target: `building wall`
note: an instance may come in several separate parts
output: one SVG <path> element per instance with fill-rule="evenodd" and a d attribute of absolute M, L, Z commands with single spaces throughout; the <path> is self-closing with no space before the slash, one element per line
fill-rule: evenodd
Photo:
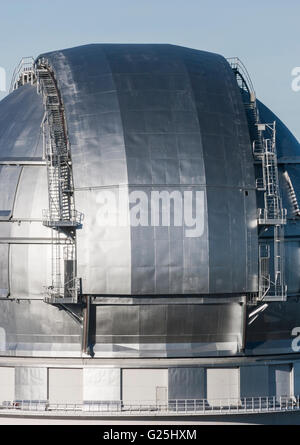
<path fill-rule="evenodd" d="M 83 369 L 52 368 L 51 368 L 48 371 L 48 397 L 50 403 L 82 403 L 83 399 Z"/>
<path fill-rule="evenodd" d="M 0 404 L 4 402 L 5 401 L 11 401 L 15 399 L 15 368 L 11 367 L 0 367 Z"/>
<path fill-rule="evenodd" d="M 300 396 L 300 362 L 289 363 L 275 362 L 265 363 L 261 365 L 253 364 L 245 364 L 228 366 L 208 365 L 170 366 L 163 367 L 163 362 L 148 368 L 143 367 L 143 362 L 135 362 L 135 367 L 128 367 L 129 361 L 125 367 L 113 366 L 77 365 L 77 367 L 55 367 L 39 363 L 34 366 L 0 366 L 0 404 L 6 401 L 20 400 L 43 401 L 47 400 L 51 403 L 76 403 L 95 404 L 116 403 L 122 401 L 126 404 L 141 402 L 152 404 L 158 404 L 176 400 L 198 400 L 207 399 L 209 404 L 213 404 L 226 401 L 233 404 L 244 398 L 261 397 Z"/>
<path fill-rule="evenodd" d="M 102 402 L 107 401 L 119 401 L 121 398 L 121 370 L 114 368 L 83 368 L 83 400 L 86 401 Z"/>
<path fill-rule="evenodd" d="M 167 402 L 168 398 L 167 392 L 168 386 L 168 369 L 122 369 L 122 398 L 125 404 L 128 404 L 139 401 L 152 404 L 158 403 L 162 401 Z"/>
<path fill-rule="evenodd" d="M 15 369 L 15 400 L 37 400 L 44 401 L 48 399 L 47 382 L 48 382 L 47 373 L 47 368 L 38 368 L 24 367 L 20 367 Z"/>
<path fill-rule="evenodd" d="M 213 405 L 213 406 L 218 404 L 218 400 L 222 400 L 223 404 L 230 404 L 238 403 L 240 396 L 239 368 L 208 368 L 206 371 L 206 398 L 209 404 Z"/>

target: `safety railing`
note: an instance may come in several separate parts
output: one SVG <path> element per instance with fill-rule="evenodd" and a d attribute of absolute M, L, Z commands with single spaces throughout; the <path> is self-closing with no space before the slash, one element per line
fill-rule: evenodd
<path fill-rule="evenodd" d="M 231 67 L 233 71 L 239 73 L 239 74 L 249 89 L 250 94 L 255 92 L 253 84 L 250 76 L 245 66 L 241 60 L 237 57 L 229 57 L 231 58 L 227 58 L 227 60 Z"/>
<path fill-rule="evenodd" d="M 43 223 L 45 226 L 54 228 L 61 227 L 77 227 L 81 225 L 83 221 L 84 217 L 83 213 L 73 210 L 70 211 L 70 218 L 65 220 L 61 220 L 57 218 L 53 218 L 53 216 L 50 211 L 50 210 L 47 209 L 43 209 L 42 213 Z"/>
<path fill-rule="evenodd" d="M 15 69 L 12 78 L 9 91 L 10 93 L 16 89 L 21 85 L 19 84 L 29 83 L 27 82 L 33 83 L 36 79 L 36 77 L 34 67 L 34 58 L 32 57 L 24 57 Z M 24 76 L 29 76 L 26 82 L 25 83 L 23 78 L 21 77 Z"/>
<path fill-rule="evenodd" d="M 99 402 L 95 401 L 75 403 L 54 403 L 47 401 L 30 401 L 26 400 L 22 401 L 4 402 L 0 406 L 0 414 L 8 414 L 13 412 L 23 414 L 35 412 L 36 413 L 46 415 L 61 415 L 70 416 L 74 415 L 93 416 L 99 415 L 104 416 L 141 416 L 188 415 L 211 415 L 219 414 L 223 415 L 234 414 L 243 414 L 296 411 L 300 411 L 300 405 L 299 396 L 274 396 L 272 397 L 256 397 L 224 399 L 179 399 L 162 402 L 147 401 L 143 402 L 111 401 L 105 401 Z"/>
<path fill-rule="evenodd" d="M 286 223 L 287 214 L 287 210 L 282 208 L 277 208 L 274 210 L 269 210 L 265 208 L 262 208 L 257 210 L 259 224 L 265 224 L 265 225 L 269 224 L 273 225 L 277 224 L 281 225 Z"/>
<path fill-rule="evenodd" d="M 62 285 L 64 286 L 58 287 L 51 286 L 45 288 L 45 292 L 44 299 L 45 302 L 51 304 L 68 303 L 77 304 L 81 288 L 81 282 L 80 278 L 75 277 Z"/>

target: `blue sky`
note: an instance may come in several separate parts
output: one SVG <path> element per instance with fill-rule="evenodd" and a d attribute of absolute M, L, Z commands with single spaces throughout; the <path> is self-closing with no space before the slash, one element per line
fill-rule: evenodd
<path fill-rule="evenodd" d="M 293 68 L 300 65 L 300 0 L 294 0 L 151 0 L 0 0 L 0 67 L 6 68 L 8 80 L 21 57 L 31 55 L 36 56 L 43 52 L 90 43 L 106 42 L 131 43 L 171 43 L 219 53 L 227 57 L 234 56 L 240 57 L 246 65 L 253 81 L 258 97 L 268 105 L 289 127 L 300 140 L 300 92 L 294 92 L 291 87 L 292 78 L 291 73 Z M 0 99 L 4 97 L 4 93 L 0 93 Z"/>

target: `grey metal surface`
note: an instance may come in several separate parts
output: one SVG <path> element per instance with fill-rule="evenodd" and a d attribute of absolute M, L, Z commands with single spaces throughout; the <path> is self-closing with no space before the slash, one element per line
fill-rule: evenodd
<path fill-rule="evenodd" d="M 101 306 L 92 306 L 91 321 L 91 332 L 96 334 L 90 338 L 95 356 L 114 357 L 149 357 L 153 356 L 168 357 L 185 357 L 234 355 L 242 348 L 242 331 L 243 309 L 240 304 L 206 305 L 178 305 L 166 304 L 159 305 Z"/>
<path fill-rule="evenodd" d="M 1 404 L 5 401 L 10 400 L 14 400 L 15 390 L 15 371 L 14 367 L 0 367 L 0 404 Z"/>
<path fill-rule="evenodd" d="M 65 106 L 72 153 L 76 194 L 76 208 L 85 214 L 83 227 L 78 232 L 78 274 L 83 280 L 83 292 L 103 296 L 146 296 L 155 302 L 156 296 L 164 298 L 164 304 L 139 306 L 133 298 L 128 306 L 97 306 L 94 315 L 94 351 L 98 357 L 143 357 L 147 356 L 184 357 L 231 355 L 241 353 L 244 310 L 239 304 L 224 305 L 224 298 L 257 291 L 257 240 L 255 175 L 246 119 L 240 94 L 230 67 L 222 56 L 170 45 L 89 45 L 44 55 L 52 62 Z M 0 329 L 4 329 L 7 345 L 3 354 L 80 356 L 80 329 L 70 317 L 57 309 L 31 300 L 43 298 L 43 286 L 48 286 L 51 278 L 49 246 L 37 245 L 36 240 L 49 239 L 52 231 L 41 224 L 42 209 L 47 208 L 46 169 L 41 165 L 0 165 L 0 209 L 12 222 L 0 221 L 0 238 L 6 242 L 0 245 L 0 296 L 30 299 L 20 304 L 0 301 Z M 199 238 L 186 238 L 185 227 L 101 227 L 97 222 L 101 193 L 111 191 L 117 195 L 119 185 L 123 192 L 122 198 L 129 214 L 129 192 L 143 191 L 148 195 L 153 191 L 200 191 L 204 193 L 201 211 L 204 217 L 204 232 Z M 34 87 L 25 85 L 0 102 L 0 159 L 40 159 L 42 155 L 41 123 L 43 116 L 43 107 Z M 291 352 L 291 329 L 299 324 L 300 310 L 298 301 L 291 299 L 285 306 L 273 302 L 248 331 L 247 354 Z M 297 295 L 300 290 L 300 252 L 299 246 L 300 222 L 293 220 L 287 226 L 287 272 L 289 292 Z M 282 160 L 299 156 L 299 144 L 283 124 L 278 122 L 278 154 Z M 221 305 L 171 305 L 174 298 L 210 297 L 220 298 Z M 286 167 L 300 201 L 300 165 L 280 163 L 281 173 Z M 271 121 L 275 116 L 260 103 L 261 120 Z M 284 205 L 291 215 L 291 204 L 281 176 Z"/>
<path fill-rule="evenodd" d="M 273 394 L 269 394 L 269 369 L 267 365 L 263 365 L 259 366 L 240 366 L 240 391 L 241 397 L 262 397 L 267 396 Z M 294 393 L 297 394 L 297 392 Z"/>
<path fill-rule="evenodd" d="M 80 348 L 81 336 L 81 329 L 67 313 L 54 307 L 47 305 L 42 301 L 10 301 L 0 300 L 0 326 L 5 335 L 5 342 L 4 349 L 0 351 L 0 355 L 17 356 L 42 356 L 46 357 L 57 356 L 63 357 L 72 356 L 81 356 Z"/>
<path fill-rule="evenodd" d="M 83 368 L 83 401 L 117 401 L 121 400 L 121 369 L 89 368 Z"/>
<path fill-rule="evenodd" d="M 49 367 L 48 374 L 48 398 L 50 406 L 53 404 L 62 403 L 62 404 L 71 403 L 83 403 L 83 370 L 81 369 L 50 368 Z"/>
<path fill-rule="evenodd" d="M 300 390 L 300 364 L 299 362 L 295 362 L 293 365 L 293 371 L 294 389 L 294 393 L 297 394 Z"/>
<path fill-rule="evenodd" d="M 205 387 L 206 382 L 205 369 L 197 367 L 193 368 L 177 368 L 169 368 L 168 375 L 168 392 L 169 400 L 180 399 L 204 399 L 206 396 Z"/>
<path fill-rule="evenodd" d="M 291 379 L 292 365 L 270 365 L 269 368 L 269 394 L 277 397 L 284 396 L 288 396 L 293 395 L 293 388 L 291 388 Z"/>
<path fill-rule="evenodd" d="M 48 375 L 47 368 L 37 368 L 19 367 L 15 369 L 15 400 L 26 400 L 30 401 L 35 400 L 44 400 L 44 401 L 48 399 L 47 388 L 48 390 Z"/>
<path fill-rule="evenodd" d="M 288 220 L 285 230 L 285 256 L 286 266 L 285 271 L 288 288 L 288 295 L 293 295 L 296 297 L 289 297 L 285 304 L 275 303 L 270 304 L 266 311 L 247 329 L 247 354 L 268 354 L 276 352 L 279 353 L 284 352 L 289 353 L 293 352 L 292 347 L 293 336 L 292 335 L 292 330 L 299 325 L 300 317 L 300 306 L 299 302 L 300 288 L 300 222 L 299 218 L 295 218 L 292 212 L 291 201 L 286 188 L 286 182 L 283 177 L 283 172 L 286 170 L 289 174 L 298 200 L 300 203 L 300 165 L 294 164 L 289 164 L 288 157 L 298 156 L 300 152 L 300 144 L 278 117 L 262 103 L 258 102 L 261 121 L 266 122 L 277 121 L 277 138 L 278 156 L 282 158 L 282 162 L 287 156 L 287 164 L 281 163 L 279 168 L 283 205 L 288 211 Z M 264 236 L 265 240 L 273 235 L 267 232 Z"/>
<path fill-rule="evenodd" d="M 97 271 L 100 281 L 93 272 L 82 284 L 85 293 L 108 294 L 112 292 L 142 294 L 230 293 L 257 290 L 256 230 L 252 220 L 255 212 L 254 176 L 247 125 L 241 98 L 231 69 L 223 57 L 213 54 L 170 45 L 108 45 L 104 44 L 75 48 L 43 55 L 53 64 L 65 105 L 72 149 L 77 208 L 85 213 L 87 218 L 82 230 L 78 232 L 78 272 Z M 93 189 L 101 190 L 104 185 L 110 191 L 115 186 L 128 184 L 131 191 L 144 191 L 148 194 L 153 190 L 205 191 L 203 211 L 205 219 L 205 228 L 202 236 L 192 239 L 185 237 L 182 227 L 133 227 L 129 230 L 115 228 L 113 241 L 109 230 L 97 227 L 95 216 L 97 193 Z M 124 278 L 130 269 L 130 280 Z M 106 247 L 106 240 L 110 243 L 109 253 Z M 98 240 L 91 247 L 91 238 Z M 248 230 L 243 230 L 246 222 Z M 249 197 L 244 196 L 247 189 Z"/>
<path fill-rule="evenodd" d="M 0 297 L 7 297 L 9 292 L 9 279 L 8 275 L 9 273 L 8 269 L 9 259 L 9 248 L 8 244 L 0 244 Z"/>
<path fill-rule="evenodd" d="M 7 158 L 16 157 L 20 158 L 27 157 L 42 157 L 42 143 L 41 130 L 40 126 L 43 118 L 43 109 L 41 99 L 36 93 L 36 88 L 29 85 L 27 85 L 5 97 L 0 103 L 0 154 L 1 158 Z"/>
<path fill-rule="evenodd" d="M 20 298 L 41 298 L 49 270 L 49 248 L 38 248 L 30 245 L 18 246 L 14 245 L 14 239 L 27 239 L 30 243 L 30 238 L 50 238 L 52 233 L 40 224 L 22 221 L 15 223 L 0 222 L 0 238 L 12 241 L 9 251 L 6 245 L 0 247 L 0 261 L 1 267 L 0 280 L 0 288 L 9 290 L 11 297 Z M 41 100 L 34 87 L 28 85 L 11 94 L 0 103 L 0 155 L 2 159 L 27 159 L 42 158 L 42 138 L 40 125 L 43 117 L 43 110 Z M 34 218 L 41 219 L 42 211 L 47 205 L 46 173 L 43 167 L 22 167 L 11 165 L 2 165 L 0 169 L 0 210 L 8 210 L 12 212 L 10 218 L 30 219 Z"/>

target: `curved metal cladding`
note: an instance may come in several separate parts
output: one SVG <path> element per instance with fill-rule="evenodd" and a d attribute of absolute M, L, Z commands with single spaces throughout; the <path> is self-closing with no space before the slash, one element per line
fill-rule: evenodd
<path fill-rule="evenodd" d="M 0 285 L 2 296 L 11 295 L 18 298 L 41 298 L 42 281 L 47 282 L 47 271 L 45 265 L 45 260 L 49 252 L 34 244 L 35 239 L 49 236 L 49 232 L 44 229 L 41 223 L 42 210 L 47 203 L 47 180 L 44 167 L 0 165 L 0 184 L 1 188 L 0 201 L 1 234 L 0 255 L 2 281 Z M 0 104 L 0 159 L 5 160 L 21 160 L 31 160 L 42 157 L 42 138 L 40 128 L 43 115 L 43 109 L 41 101 L 33 87 L 26 86 L 7 97 Z M 8 244 L 6 240 L 10 243 L 10 261 L 8 261 Z M 12 219 L 16 222 L 4 222 Z M 34 218 L 40 221 L 33 222 Z M 32 244 L 27 240 L 32 239 Z M 15 239 L 16 243 L 11 242 Z"/>
<path fill-rule="evenodd" d="M 92 335 L 96 353 L 113 355 L 190 355 L 220 353 L 236 353 L 242 343 L 244 310 L 238 302 L 216 306 L 179 301 L 180 305 L 172 304 L 172 299 L 158 303 L 156 296 L 240 295 L 257 290 L 257 250 L 255 182 L 247 124 L 241 98 L 232 71 L 222 56 L 169 45 L 91 45 L 43 55 L 53 67 L 64 102 L 72 153 L 77 209 L 85 214 L 83 228 L 77 232 L 78 275 L 83 279 L 83 294 L 149 296 L 148 303 L 123 305 L 123 299 L 93 307 Z M 151 208 L 153 192 L 179 194 L 183 198 L 188 191 L 193 198 L 184 200 L 184 211 L 196 217 L 200 224 L 192 228 L 186 223 L 180 226 L 174 225 L 175 211 L 171 206 L 171 225 L 163 226 L 163 208 Z M 98 224 L 104 202 L 113 215 L 115 203 L 123 205 L 124 218 L 131 217 L 131 224 Z M 139 201 L 142 226 L 133 223 L 133 215 L 128 209 Z M 114 195 L 113 203 L 105 201 L 110 194 Z M 153 211 L 158 222 L 153 226 Z M 203 319 L 210 320 L 204 327 Z"/>
<path fill-rule="evenodd" d="M 284 303 L 270 303 L 268 307 L 252 325 L 248 328 L 247 335 L 247 354 L 258 354 L 281 353 L 295 352 L 292 348 L 292 342 L 295 337 L 292 334 L 293 329 L 299 326 L 300 314 L 299 296 L 300 294 L 300 220 L 297 211 L 297 203 L 300 203 L 300 145 L 297 140 L 283 123 L 273 112 L 260 102 L 258 102 L 260 117 L 262 122 L 271 122 L 276 121 L 277 131 L 277 140 L 278 166 L 283 203 L 283 207 L 287 209 L 288 213 L 288 220 L 285 229 L 285 271 L 286 281 L 288 288 L 288 300 Z M 266 239 L 273 236 L 267 232 L 264 237 Z"/>
<path fill-rule="evenodd" d="M 222 56 L 170 45 L 89 45 L 43 55 L 53 67 L 64 105 L 72 154 L 76 207 L 85 217 L 82 228 L 77 231 L 78 276 L 82 278 L 83 294 L 96 296 L 91 311 L 91 342 L 97 356 L 187 356 L 230 355 L 238 353 L 243 343 L 244 321 L 243 294 L 257 292 L 258 252 L 255 177 L 248 128 L 242 99 L 231 68 Z M 1 301 L 0 322 L 3 354 L 25 354 L 80 355 L 80 326 L 65 312 L 37 300 L 43 298 L 43 286 L 50 285 L 51 273 L 50 230 L 41 224 L 42 209 L 47 208 L 47 176 L 45 166 L 10 167 L 0 167 L 0 183 L 8 192 L 1 195 L 2 222 L 0 226 L 2 242 L 0 246 L 0 287 L 4 296 L 29 299 L 23 302 Z M 41 124 L 44 112 L 41 99 L 30 85 L 20 88 L 0 103 L 0 157 L 42 157 Z M 164 205 L 153 209 L 152 198 L 154 192 L 171 192 L 188 199 L 184 200 L 183 224 L 174 224 L 174 206 L 170 205 L 171 224 L 162 225 Z M 102 225 L 103 208 L 118 215 L 122 213 L 125 223 L 113 220 Z M 200 223 L 192 226 L 186 215 L 192 220 L 196 216 Z M 11 211 L 13 222 L 3 221 Z M 143 226 L 134 224 L 134 218 L 143 220 Z M 216 304 L 207 304 L 205 297 L 212 298 Z M 151 224 L 150 214 L 158 224 Z M 131 218 L 131 224 L 126 224 L 126 218 Z"/>
<path fill-rule="evenodd" d="M 15 164 L 19 162 L 21 166 L 7 165 L 0 165 L 0 291 L 2 300 L 0 302 L 0 345 L 1 355 L 17 355 L 64 356 L 80 354 L 80 343 L 81 329 L 67 314 L 38 300 L 43 298 L 43 286 L 51 284 L 51 232 L 42 225 L 42 210 L 48 206 L 46 167 L 37 165 L 25 165 L 41 159 L 43 152 L 41 125 L 44 113 L 41 99 L 36 93 L 36 88 L 26 85 L 6 97 L 0 104 L 0 160 L 11 161 Z"/>
<path fill-rule="evenodd" d="M 53 66 L 64 101 L 72 151 L 77 208 L 84 210 L 85 222 L 82 231 L 78 231 L 78 270 L 83 279 L 83 292 L 88 294 L 149 295 L 227 294 L 257 291 L 256 218 L 255 183 L 247 125 L 239 92 L 231 69 L 224 58 L 214 54 L 168 45 L 90 45 L 43 55 Z M 97 215 L 101 206 L 103 189 L 114 192 L 120 185 L 125 192 L 123 199 L 130 192 L 130 200 L 136 200 L 140 191 L 148 195 L 153 191 L 202 192 L 198 218 L 203 226 L 189 231 L 190 227 L 124 227 L 99 227 Z"/>

